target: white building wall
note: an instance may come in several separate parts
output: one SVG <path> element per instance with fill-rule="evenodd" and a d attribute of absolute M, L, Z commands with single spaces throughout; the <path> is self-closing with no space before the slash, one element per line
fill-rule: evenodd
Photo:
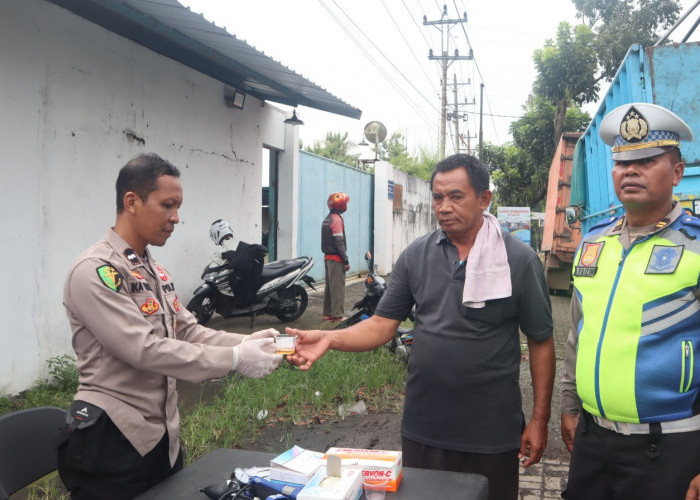
<path fill-rule="evenodd" d="M 223 83 L 181 65 L 42 0 L 3 3 L 0 21 L 0 101 L 3 111 L 0 117 L 0 146 L 4 154 L 0 170 L 0 234 L 4 256 L 0 261 L 4 295 L 0 303 L 0 316 L 4 318 L 0 336 L 0 396 L 29 388 L 37 378 L 46 375 L 46 360 L 71 351 L 70 333 L 61 301 L 63 282 L 73 257 L 103 236 L 115 219 L 115 182 L 119 167 L 141 152 L 155 152 L 180 168 L 184 194 L 180 223 L 167 244 L 152 253 L 172 271 L 181 300 L 186 303 L 199 280 L 199 275 L 215 249 L 208 236 L 209 224 L 221 216 L 234 224 L 237 240 L 260 241 L 261 234 L 262 144 L 281 149 L 287 147 L 283 112 L 248 95 L 243 110 L 225 106 Z"/>
<path fill-rule="evenodd" d="M 18 17 L 4 14 L 0 16 L 0 105 L 3 117 L 0 121 L 0 149 L 3 153 L 0 162 L 0 246 L 2 253 L 0 260 L 0 278 L 2 285 L 2 298 L 0 302 L 0 315 L 3 319 L 3 326 L 0 330 L 0 381 L 0 395 L 4 392 L 2 388 L 9 387 L 19 378 L 20 385 L 31 381 L 31 374 L 22 373 L 23 366 L 31 357 L 30 353 L 36 353 L 42 340 L 37 334 L 34 327 L 37 310 L 36 294 L 39 286 L 36 268 L 39 259 L 37 240 L 38 227 L 37 178 L 38 148 L 36 131 L 38 110 L 36 68 L 32 61 L 37 57 L 36 29 L 26 31 L 26 25 L 18 23 Z M 37 6 L 31 1 L 23 6 L 23 17 L 33 17 Z M 9 46 L 17 49 L 8 51 Z"/>
<path fill-rule="evenodd" d="M 299 204 L 298 196 L 299 190 L 299 153 L 298 149 L 299 135 L 298 126 L 286 125 L 286 141 L 284 145 L 284 150 L 278 157 L 278 207 L 286 207 L 285 210 L 278 208 L 277 231 L 277 259 L 298 257 L 298 248 Z"/>
<path fill-rule="evenodd" d="M 399 255 L 414 239 L 431 231 L 438 227 L 432 211 L 430 183 L 407 174 L 396 169 L 390 164 L 386 162 L 375 162 L 375 193 L 374 234 L 375 263 L 378 267 L 379 274 L 385 275 L 390 273 Z M 394 200 L 389 198 L 388 191 L 389 181 L 393 181 L 394 186 L 398 185 L 402 186 L 402 203 L 400 209 L 394 210 Z"/>

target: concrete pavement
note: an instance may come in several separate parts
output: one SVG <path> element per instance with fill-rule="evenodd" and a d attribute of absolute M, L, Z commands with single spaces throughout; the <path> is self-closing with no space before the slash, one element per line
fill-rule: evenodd
<path fill-rule="evenodd" d="M 560 435 L 560 397 L 561 393 L 560 384 L 566 341 L 570 326 L 569 306 L 570 296 L 552 295 L 551 299 L 553 316 L 557 367 L 552 405 L 552 414 L 549 427 L 548 448 L 541 462 L 527 469 L 521 469 L 520 478 L 520 490 L 519 495 L 521 500 L 558 499 L 566 485 L 569 465 L 569 455 L 563 444 Z M 521 373 L 521 387 L 530 382 L 528 364 L 524 361 Z M 531 402 L 523 389 L 523 403 L 526 418 L 531 410 Z"/>

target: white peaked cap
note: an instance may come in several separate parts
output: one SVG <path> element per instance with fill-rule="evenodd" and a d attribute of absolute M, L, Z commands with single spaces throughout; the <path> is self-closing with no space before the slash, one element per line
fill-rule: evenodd
<path fill-rule="evenodd" d="M 612 156 L 613 160 L 627 161 L 647 158 L 664 154 L 667 146 L 679 147 L 680 141 L 693 141 L 693 134 L 689 127 L 678 115 L 663 107 L 649 103 L 629 103 L 614 109 L 604 117 L 600 124 L 599 135 L 604 142 L 612 147 Z"/>

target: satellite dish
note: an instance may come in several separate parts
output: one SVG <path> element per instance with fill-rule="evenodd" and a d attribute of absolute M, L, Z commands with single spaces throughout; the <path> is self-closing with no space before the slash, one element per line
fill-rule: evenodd
<path fill-rule="evenodd" d="M 382 142 L 386 139 L 387 134 L 387 130 L 384 124 L 378 121 L 374 121 L 367 123 L 364 129 L 364 137 L 370 142 L 374 144 L 378 144 Z"/>

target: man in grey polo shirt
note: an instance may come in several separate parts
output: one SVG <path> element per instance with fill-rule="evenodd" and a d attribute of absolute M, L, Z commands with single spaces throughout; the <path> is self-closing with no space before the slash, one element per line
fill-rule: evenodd
<path fill-rule="evenodd" d="M 441 228 L 415 240 L 399 257 L 393 270 L 389 286 L 374 316 L 347 329 L 332 331 L 286 329 L 290 333 L 299 335 L 296 354 L 288 360 L 306 370 L 329 349 L 345 351 L 367 351 L 387 343 L 415 303 L 416 311 L 415 337 L 409 365 L 402 428 L 402 447 L 405 466 L 479 473 L 489 478 L 489 499 L 516 499 L 518 494 L 518 458 L 525 468 L 539 462 L 546 445 L 555 364 L 550 301 L 540 261 L 532 249 L 517 239 L 497 229 L 510 288 L 502 298 L 485 300 L 477 306 L 466 300 L 465 272 L 473 272 L 474 262 L 487 262 L 496 249 L 484 244 L 480 232 L 493 223 L 493 216 L 484 214 L 491 201 L 488 169 L 477 158 L 466 155 L 454 155 L 438 163 L 433 172 L 431 184 L 434 211 Z M 534 411 L 527 426 L 522 410 L 518 378 L 521 355 L 519 329 L 527 336 L 534 393 Z M 485 265 L 473 289 L 489 289 L 498 278 L 489 279 Z"/>

